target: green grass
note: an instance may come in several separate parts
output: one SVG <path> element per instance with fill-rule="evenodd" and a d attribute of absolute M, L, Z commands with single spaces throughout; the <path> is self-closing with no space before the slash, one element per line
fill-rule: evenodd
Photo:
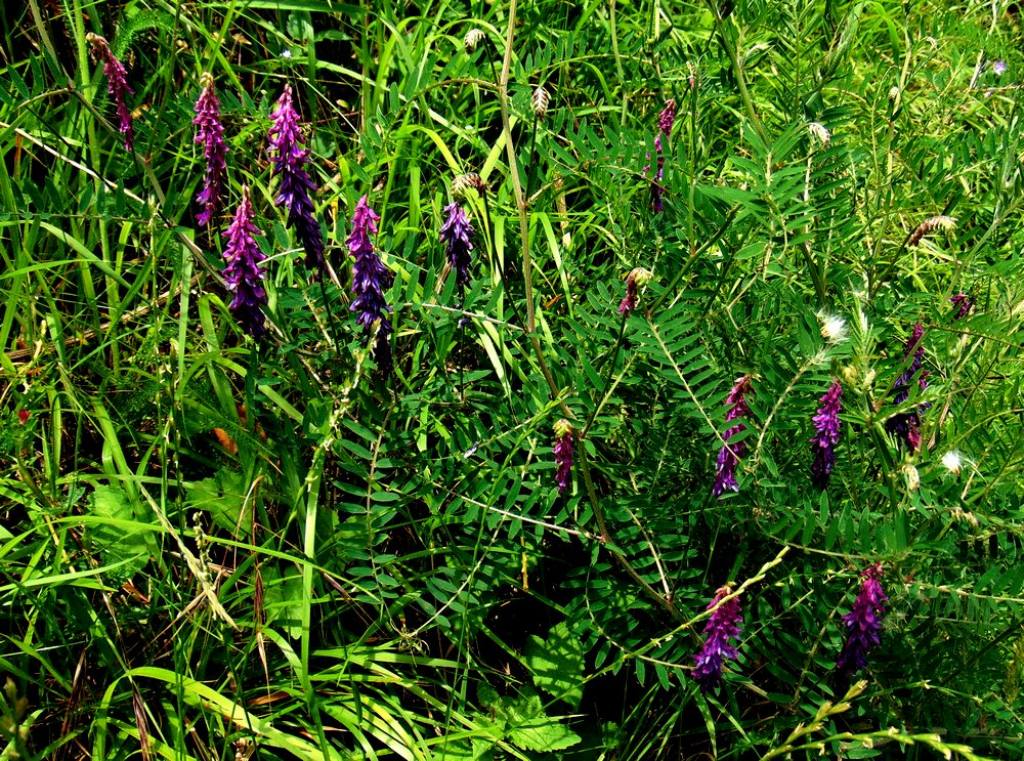
<path fill-rule="evenodd" d="M 0 259 L 0 750 L 3 759 L 499 759 L 820 758 L 1018 758 L 1024 749 L 1021 380 L 1021 14 L 1015 2 L 653 1 L 510 2 L 203 2 L 33 0 L 0 16 Z M 291 83 L 310 138 L 317 210 L 335 277 L 312 284 L 277 196 L 266 144 L 270 109 L 284 84 Z M 393 274 L 394 374 L 383 378 L 350 311 L 350 215 L 364 193 L 382 218 L 376 245 Z M 221 273 L 222 234 L 246 184 L 265 235 L 268 337 L 257 345 L 235 324 Z M 216 79 L 229 146 L 228 207 L 211 230 L 194 226 L 203 167 L 190 119 L 204 71 Z M 882 561 L 890 612 L 868 668 L 846 684 L 834 670 L 862 567 Z M 718 689 L 703 694 L 690 676 L 715 589 L 729 582 L 745 614 L 740 649 Z M 473 172 L 487 187 L 461 196 L 476 230 L 473 283 L 460 294 L 437 236 L 456 176 Z M 754 379 L 738 495 L 710 496 L 730 385 L 744 373 Z M 833 377 L 844 382 L 843 436 L 828 491 L 810 485 L 812 415 Z M 88 55 L 86 33 L 104 34 L 128 67 L 137 148 L 124 151 L 101 67 Z M 903 347 L 916 321 L 923 324 L 928 385 L 897 405 L 892 390 L 908 364 Z M 668 97 L 679 107 L 665 150 L 665 211 L 651 212 L 657 117 Z M 556 490 L 552 425 L 562 417 L 577 431 L 571 490 Z M 910 453 L 885 428 L 892 415 L 920 410 L 923 447 Z M 634 266 L 654 272 L 636 311 L 623 319 L 616 310 Z M 821 337 L 819 311 L 844 317 L 849 338 L 833 345 Z M 937 214 L 957 221 L 912 246 L 912 231 Z M 536 118 L 530 96 L 541 85 L 551 94 L 547 116 Z M 948 298 L 971 293 L 976 308 L 958 321 Z M 468 52 L 462 38 L 475 27 L 485 39 Z M 958 474 L 941 462 L 950 450 L 962 455 Z M 824 144 L 808 124 L 831 131 Z"/>

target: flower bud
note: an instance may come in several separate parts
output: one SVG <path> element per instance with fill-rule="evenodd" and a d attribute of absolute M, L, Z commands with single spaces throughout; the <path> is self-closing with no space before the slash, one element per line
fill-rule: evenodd
<path fill-rule="evenodd" d="M 539 119 L 543 119 L 547 115 L 550 97 L 544 86 L 538 86 L 534 91 L 531 98 L 531 104 L 534 115 Z"/>
<path fill-rule="evenodd" d="M 487 38 L 485 34 L 480 28 L 471 28 L 466 34 L 463 41 L 466 52 L 469 53 L 475 51 L 479 44 Z"/>

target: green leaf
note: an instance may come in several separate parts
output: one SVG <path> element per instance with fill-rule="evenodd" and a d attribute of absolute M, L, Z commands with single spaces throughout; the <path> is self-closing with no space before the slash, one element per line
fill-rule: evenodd
<path fill-rule="evenodd" d="M 135 515 L 127 495 L 118 486 L 98 485 L 91 498 L 90 516 L 101 520 L 89 532 L 90 541 L 95 551 L 100 554 L 105 564 L 126 563 L 119 569 L 118 578 L 125 581 L 145 566 L 149 556 L 155 552 L 156 546 L 151 534 L 139 530 L 135 525 L 143 516 Z"/>
<path fill-rule="evenodd" d="M 208 512 L 215 525 L 235 535 L 247 536 L 251 529 L 253 513 L 253 500 L 247 501 L 248 489 L 245 484 L 242 474 L 236 471 L 225 468 L 218 471 L 215 476 L 192 483 L 188 488 L 189 501 L 192 507 Z"/>
<path fill-rule="evenodd" d="M 504 711 L 509 727 L 508 737 L 511 742 L 524 750 L 545 751 L 560 750 L 571 747 L 582 740 L 579 736 L 553 718 L 545 715 L 540 698 L 536 693 L 531 692 L 522 695 L 514 701 L 506 704 Z"/>
<path fill-rule="evenodd" d="M 582 697 L 584 661 L 584 651 L 580 638 L 571 632 L 567 622 L 563 621 L 552 627 L 546 641 L 535 635 L 528 638 L 523 661 L 533 674 L 534 684 L 552 696 L 565 701 L 574 707 L 578 706 Z"/>

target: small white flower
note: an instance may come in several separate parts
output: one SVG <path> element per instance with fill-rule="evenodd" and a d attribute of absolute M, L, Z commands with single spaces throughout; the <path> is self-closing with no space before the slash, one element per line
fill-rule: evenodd
<path fill-rule="evenodd" d="M 292 58 L 292 53 L 290 49 L 284 49 L 280 54 L 281 58 L 288 59 Z"/>
<path fill-rule="evenodd" d="M 809 122 L 808 127 L 809 131 L 813 137 L 817 139 L 823 147 L 827 147 L 831 140 L 831 133 L 825 126 L 817 122 Z"/>
<path fill-rule="evenodd" d="M 847 333 L 847 325 L 845 319 L 839 316 L 822 311 L 817 314 L 820 324 L 820 330 L 821 336 L 833 345 L 840 343 L 846 339 Z"/>
<path fill-rule="evenodd" d="M 952 450 L 945 453 L 941 460 L 943 466 L 953 474 L 958 475 L 962 468 L 962 459 L 959 451 Z"/>

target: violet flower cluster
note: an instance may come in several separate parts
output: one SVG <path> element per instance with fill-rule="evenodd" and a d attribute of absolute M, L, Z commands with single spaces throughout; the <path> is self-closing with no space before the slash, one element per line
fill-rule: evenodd
<path fill-rule="evenodd" d="M 821 405 L 812 419 L 816 433 L 810 440 L 814 457 L 811 469 L 811 480 L 816 487 L 822 490 L 826 489 L 835 463 L 835 448 L 839 441 L 841 425 L 839 415 L 841 408 L 842 384 L 837 380 L 832 383 L 827 391 L 820 399 Z"/>
<path fill-rule="evenodd" d="M 393 328 L 387 316 L 390 311 L 383 292 L 392 285 L 393 275 L 376 252 L 370 238 L 377 233 L 377 223 L 381 218 L 368 204 L 367 196 L 363 195 L 359 200 L 353 214 L 352 229 L 346 242 L 353 259 L 353 271 L 352 290 L 355 297 L 350 306 L 350 310 L 357 313 L 357 321 L 368 333 L 379 320 L 375 349 L 375 356 L 381 370 L 386 374 L 390 370 L 391 361 L 389 337 Z"/>
<path fill-rule="evenodd" d="M 882 624 L 885 614 L 884 604 L 888 598 L 880 583 L 882 568 L 880 563 L 875 563 L 862 572 L 863 583 L 851 611 L 843 616 L 842 620 L 847 631 L 847 639 L 837 660 L 837 668 L 846 675 L 851 675 L 867 666 L 867 656 L 869 651 L 880 644 Z"/>
<path fill-rule="evenodd" d="M 727 490 L 738 492 L 739 487 L 736 477 L 736 467 L 746 453 L 746 441 L 730 442 L 732 438 L 745 430 L 745 424 L 739 421 L 726 430 L 722 437 L 723 444 L 717 455 L 716 473 L 712 491 L 713 496 L 717 497 Z M 751 391 L 751 378 L 745 375 L 738 378 L 726 398 L 726 404 L 731 405 L 726 417 L 726 423 L 748 417 L 750 411 L 745 398 Z"/>
<path fill-rule="evenodd" d="M 956 310 L 955 319 L 959 320 L 969 315 L 974 306 L 974 301 L 968 294 L 961 292 L 950 297 L 950 302 Z"/>
<path fill-rule="evenodd" d="M 446 220 L 440 229 L 439 233 L 441 242 L 445 244 L 449 262 L 451 267 L 456 273 L 456 282 L 462 290 L 470 281 L 471 252 L 474 247 L 472 240 L 474 230 L 465 212 L 456 201 L 445 207 Z"/>
<path fill-rule="evenodd" d="M 556 465 L 556 474 L 555 478 L 559 492 L 563 493 L 569 489 L 571 481 L 571 471 L 573 463 L 574 446 L 573 441 L 574 433 L 572 425 L 566 419 L 560 419 L 554 424 L 555 441 L 553 449 L 553 454 Z"/>
<path fill-rule="evenodd" d="M 90 33 L 85 37 L 91 45 L 94 56 L 103 62 L 103 69 L 107 82 L 108 93 L 114 101 L 118 118 L 118 128 L 124 139 L 125 150 L 131 152 L 134 144 L 134 135 L 132 117 L 126 103 L 126 95 L 134 92 L 127 82 L 127 73 L 123 64 L 112 52 L 106 39 L 99 35 Z"/>
<path fill-rule="evenodd" d="M 317 276 L 324 268 L 324 245 L 319 224 L 315 216 L 311 195 L 316 188 L 305 167 L 310 151 L 302 147 L 300 118 L 293 105 L 291 85 L 286 85 L 271 114 L 272 124 L 268 136 L 270 149 L 274 159 L 274 173 L 280 177 L 280 187 L 274 202 L 279 206 L 286 206 L 288 213 L 288 225 L 293 228 L 305 252 L 305 263 Z"/>
<path fill-rule="evenodd" d="M 910 385 L 914 377 L 921 369 L 924 357 L 923 337 L 925 332 L 921 322 L 915 324 L 911 335 L 905 344 L 904 361 L 913 354 L 911 363 L 896 381 L 893 390 L 893 403 L 897 405 L 903 404 L 909 397 Z M 912 452 L 917 450 L 921 444 L 920 421 L 919 409 L 910 412 L 894 414 L 886 423 L 887 430 L 898 438 Z M 927 374 L 923 371 L 917 381 L 921 390 L 927 387 Z M 928 405 L 920 405 L 920 409 L 926 409 Z"/>
<path fill-rule="evenodd" d="M 238 206 L 232 222 L 224 234 L 227 239 L 227 244 L 223 252 L 226 265 L 223 273 L 228 291 L 235 295 L 228 307 L 241 327 L 257 340 L 265 333 L 265 317 L 262 311 L 267 302 L 267 295 L 263 285 L 264 276 L 260 264 L 267 259 L 254 239 L 261 233 L 254 224 L 254 214 L 248 188 L 243 186 L 242 199 Z"/>
<path fill-rule="evenodd" d="M 669 99 L 660 113 L 658 121 L 658 132 L 655 136 L 654 143 L 656 154 L 656 170 L 650 186 L 652 208 L 655 213 L 663 212 L 663 203 L 662 198 L 664 191 L 662 184 L 665 160 L 662 139 L 662 135 L 669 136 L 673 125 L 676 113 L 676 103 L 674 99 Z M 643 170 L 646 175 L 650 170 L 650 153 L 647 154 L 648 163 Z"/>
<path fill-rule="evenodd" d="M 738 639 L 742 618 L 740 602 L 738 595 L 719 604 L 721 600 L 731 593 L 730 586 L 723 586 L 717 590 L 707 609 L 715 608 L 704 629 L 706 637 L 702 646 L 695 656 L 695 670 L 691 673 L 700 685 L 702 691 L 708 691 L 720 682 L 725 659 L 735 660 L 738 656 L 737 647 L 729 641 Z"/>
<path fill-rule="evenodd" d="M 226 168 L 227 148 L 223 138 L 224 128 L 221 122 L 220 105 L 214 89 L 214 82 L 211 74 L 205 72 L 200 80 L 203 89 L 195 105 L 195 115 L 193 122 L 196 128 L 194 142 L 203 146 L 205 169 L 202 189 L 195 199 L 202 208 L 196 216 L 197 224 L 207 226 L 220 209 Z"/>
<path fill-rule="evenodd" d="M 639 292 L 639 288 L 644 286 L 650 281 L 653 276 L 651 272 L 641 267 L 637 267 L 630 271 L 626 278 L 626 292 L 618 307 L 618 314 L 626 316 L 636 309 L 638 304 Z"/>

